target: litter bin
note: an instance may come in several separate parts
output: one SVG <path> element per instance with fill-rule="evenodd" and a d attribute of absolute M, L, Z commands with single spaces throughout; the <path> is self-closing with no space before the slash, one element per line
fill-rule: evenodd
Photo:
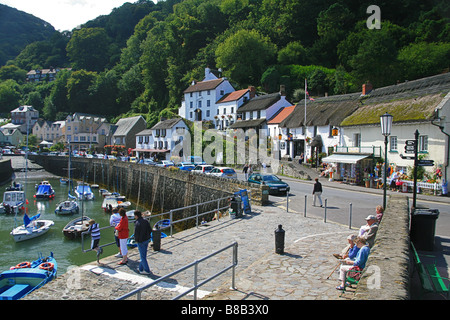
<path fill-rule="evenodd" d="M 243 216 L 242 211 L 242 202 L 241 197 L 237 196 L 234 196 L 231 201 L 230 206 L 232 210 L 232 212 L 236 218 L 240 218 Z"/>
<path fill-rule="evenodd" d="M 412 215 L 411 224 L 411 240 L 416 248 L 416 249 L 426 251 L 434 251 L 435 228 L 436 222 L 439 216 L 439 209 L 426 209 L 418 208 L 413 211 Z"/>
<path fill-rule="evenodd" d="M 152 244 L 154 252 L 155 251 L 160 251 L 161 245 L 161 230 L 159 229 L 153 229 L 152 232 L 152 240 L 153 244 Z"/>

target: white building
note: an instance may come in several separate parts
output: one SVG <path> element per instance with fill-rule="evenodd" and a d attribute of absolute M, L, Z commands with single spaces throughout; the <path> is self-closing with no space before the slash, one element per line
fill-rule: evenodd
<path fill-rule="evenodd" d="M 213 74 L 209 68 L 205 68 L 205 77 L 203 81 L 199 82 L 193 81 L 191 85 L 184 92 L 184 97 L 179 112 L 179 116 L 190 121 L 211 121 L 215 124 L 215 116 L 219 115 L 219 111 L 217 102 L 223 98 L 226 95 L 235 91 L 233 87 L 226 78 L 218 78 Z"/>
<path fill-rule="evenodd" d="M 170 160 L 172 156 L 180 157 L 180 161 L 183 156 L 182 144 L 184 140 L 184 136 L 189 130 L 185 122 L 182 118 L 177 118 L 173 119 L 163 119 L 150 129 L 143 130 L 136 135 L 136 148 L 132 151 L 135 151 L 138 158 L 151 158 L 157 160 Z M 179 148 L 175 148 L 180 144 Z M 189 149 L 190 147 L 190 140 L 189 142 Z"/>

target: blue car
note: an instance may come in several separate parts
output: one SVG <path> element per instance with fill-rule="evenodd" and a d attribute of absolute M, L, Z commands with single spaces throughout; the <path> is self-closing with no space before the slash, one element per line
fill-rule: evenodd
<path fill-rule="evenodd" d="M 192 164 L 180 163 L 178 164 L 177 165 L 177 166 L 180 170 L 189 171 L 189 172 L 193 170 L 195 167 L 196 166 Z"/>

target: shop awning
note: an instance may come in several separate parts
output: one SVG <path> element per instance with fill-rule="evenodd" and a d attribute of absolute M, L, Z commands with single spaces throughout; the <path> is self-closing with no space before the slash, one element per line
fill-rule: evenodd
<path fill-rule="evenodd" d="M 327 157 L 323 158 L 322 157 L 322 162 L 329 163 L 343 163 L 356 164 L 357 162 L 370 156 L 371 155 L 351 154 L 333 154 Z"/>
<path fill-rule="evenodd" d="M 137 148 L 132 150 L 132 151 L 141 152 L 160 153 L 165 153 L 170 151 L 171 150 L 163 149 L 139 149 Z"/>

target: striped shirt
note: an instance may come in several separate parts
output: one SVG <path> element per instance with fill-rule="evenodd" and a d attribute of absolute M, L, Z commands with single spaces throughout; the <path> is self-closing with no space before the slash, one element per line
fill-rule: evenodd
<path fill-rule="evenodd" d="M 99 224 L 97 223 L 93 223 L 95 224 L 91 225 L 88 231 L 92 234 L 91 235 L 92 240 L 95 240 L 100 239 L 100 231 Z"/>

